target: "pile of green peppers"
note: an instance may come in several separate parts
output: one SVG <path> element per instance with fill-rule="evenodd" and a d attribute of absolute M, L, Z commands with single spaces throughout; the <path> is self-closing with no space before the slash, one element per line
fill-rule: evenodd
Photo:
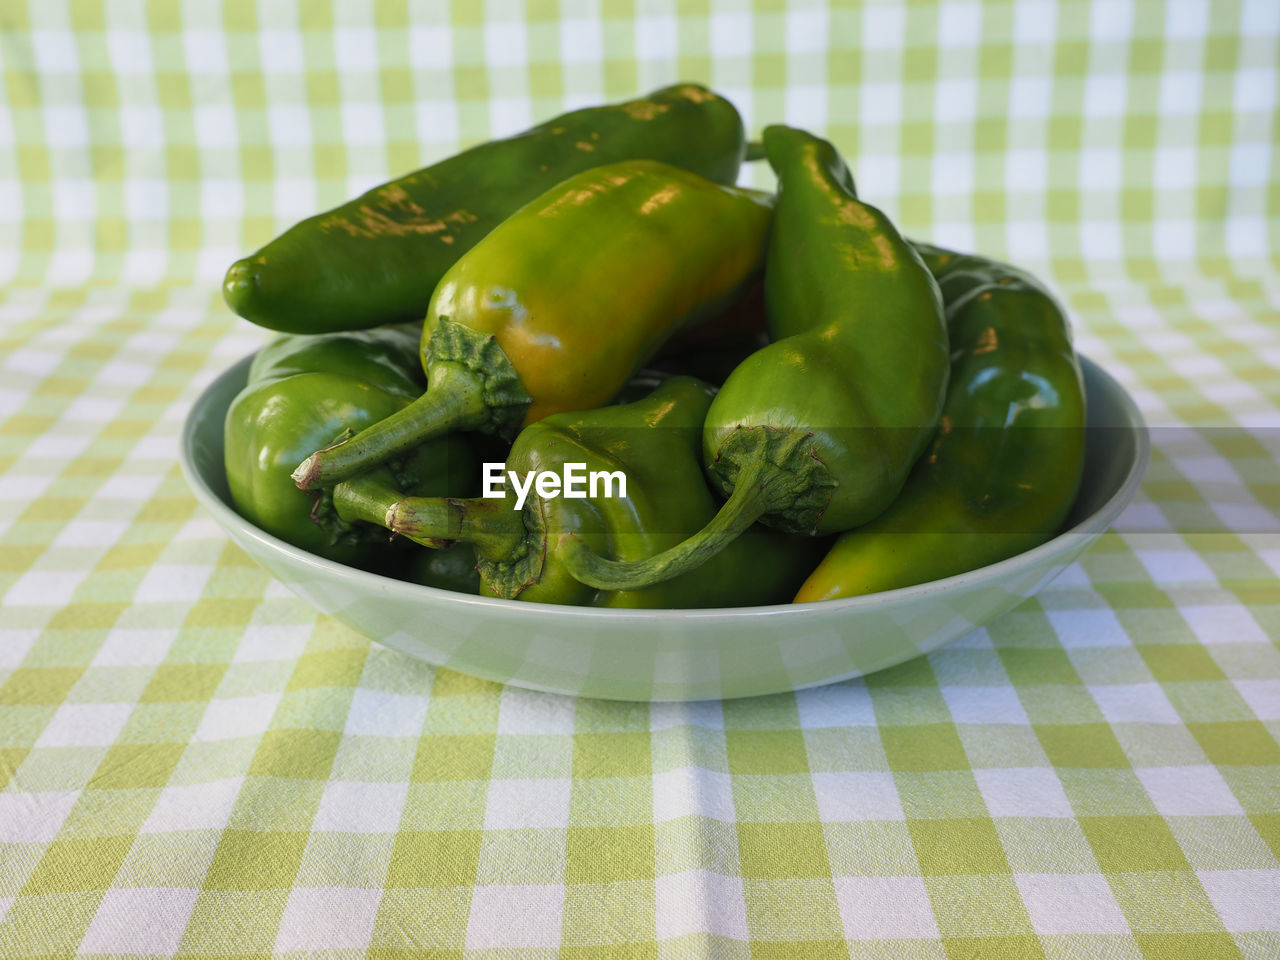
<path fill-rule="evenodd" d="M 727 100 L 700 86 L 684 83 L 629 102 L 574 111 L 507 139 L 482 144 L 296 225 L 229 269 L 223 289 L 227 304 L 249 321 L 286 333 L 259 353 L 225 423 L 226 474 L 234 505 L 250 522 L 295 547 L 334 561 L 446 589 L 531 602 L 643 608 L 721 607 L 821 601 L 888 590 L 951 576 L 1025 551 L 1058 533 L 1078 492 L 1084 457 L 1085 395 L 1066 316 L 1043 284 L 1012 266 L 907 240 L 883 212 L 858 195 L 852 174 L 832 144 L 804 130 L 770 125 L 755 148 L 777 175 L 776 195 L 732 186 L 748 151 L 739 114 Z M 592 481 L 573 489 L 573 470 Z"/>

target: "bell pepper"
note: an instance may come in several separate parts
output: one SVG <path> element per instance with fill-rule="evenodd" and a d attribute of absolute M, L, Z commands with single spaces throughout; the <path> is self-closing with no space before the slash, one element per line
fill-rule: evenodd
<path fill-rule="evenodd" d="M 917 244 L 944 295 L 953 353 L 951 378 L 940 427 L 898 499 L 872 522 L 844 534 L 795 596 L 798 603 L 883 591 L 947 577 L 1002 560 L 1040 544 L 1057 532 L 1076 497 L 1083 469 L 1085 408 L 1083 384 L 1067 318 L 1050 293 L 1030 275 L 1000 262 Z"/>
<path fill-rule="evenodd" d="M 758 520 L 791 532 L 818 535 L 840 532 L 871 520 L 894 500 L 937 426 L 948 378 L 948 341 L 939 288 L 918 254 L 881 211 L 857 198 L 849 171 L 832 145 L 801 130 L 774 125 L 764 130 L 764 151 L 779 180 L 779 192 L 765 275 L 765 300 L 772 343 L 747 357 L 729 376 L 709 409 L 704 437 L 704 459 L 710 479 L 730 498 L 708 527 L 678 546 L 640 563 L 621 563 L 595 555 L 581 542 L 568 551 L 575 576 L 602 589 L 629 589 L 651 584 L 694 568 Z"/>
<path fill-rule="evenodd" d="M 669 165 L 643 160 L 592 168 L 552 188 L 497 227 L 449 270 L 433 295 L 422 333 L 422 357 L 429 383 L 426 393 L 409 407 L 340 444 L 312 453 L 293 474 L 299 487 L 332 486 L 429 437 L 460 430 L 509 433 L 557 412 L 591 409 L 607 402 L 671 335 L 718 316 L 742 294 L 762 268 L 772 213 L 771 199 L 756 192 L 723 186 Z"/>
<path fill-rule="evenodd" d="M 699 85 L 681 83 L 628 102 L 572 111 L 510 138 L 481 144 L 426 168 L 380 186 L 328 212 L 305 219 L 228 269 L 222 288 L 226 303 L 240 316 L 268 328 L 301 334 L 364 328 L 423 317 L 434 288 L 453 263 L 507 217 L 557 183 L 588 168 L 628 159 L 646 158 L 670 163 L 727 185 L 735 182 L 744 151 L 742 120 L 731 103 Z"/>
<path fill-rule="evenodd" d="M 224 460 L 229 489 L 236 509 L 258 527 L 298 547 L 339 562 L 364 567 L 376 566 L 386 551 L 387 532 L 380 527 L 350 523 L 336 513 L 328 490 L 311 494 L 296 489 L 289 472 L 305 452 L 402 409 L 421 392 L 421 375 L 416 369 L 416 339 L 402 329 L 386 329 L 309 337 L 284 337 L 260 351 L 252 364 L 249 381 L 229 406 L 224 425 Z M 471 492 L 478 470 L 467 440 L 450 435 L 408 452 L 396 463 L 359 480 L 360 484 L 381 484 L 409 491 L 443 495 Z"/>
<path fill-rule="evenodd" d="M 606 496 L 603 482 L 585 498 L 539 495 L 535 486 L 521 509 L 515 509 L 514 485 L 508 480 L 503 497 L 462 499 L 383 496 L 370 501 L 362 513 L 367 520 L 382 517 L 389 529 L 429 547 L 460 541 L 475 545 L 484 594 L 525 601 L 613 607 L 678 608 L 763 604 L 786 601 L 822 553 L 816 542 L 757 527 L 707 564 L 658 586 L 632 591 L 600 591 L 578 582 L 562 563 L 561 547 L 573 533 L 608 555 L 627 560 L 651 556 L 698 529 L 714 514 L 717 504 L 703 476 L 699 447 L 702 424 L 711 396 L 709 387 L 689 377 L 669 378 L 643 400 L 584 412 L 555 414 L 525 428 L 517 437 L 505 464 L 526 482 L 543 471 L 564 475 L 566 463 L 584 464 L 584 473 L 621 471 L 626 476 L 626 497 Z M 337 485 L 335 496 L 342 496 L 345 484 Z"/>

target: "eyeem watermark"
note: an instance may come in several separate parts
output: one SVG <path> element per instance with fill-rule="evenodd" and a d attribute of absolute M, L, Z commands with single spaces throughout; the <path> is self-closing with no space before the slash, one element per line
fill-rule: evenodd
<path fill-rule="evenodd" d="M 486 498 L 504 498 L 506 494 L 503 488 L 508 479 L 516 495 L 515 510 L 521 510 L 531 489 L 544 500 L 560 496 L 573 499 L 598 498 L 626 498 L 626 477 L 623 471 L 597 471 L 587 472 L 585 463 L 566 463 L 562 465 L 562 475 L 551 471 L 531 471 L 522 477 L 518 471 L 506 470 L 504 463 L 484 462 L 482 475 L 483 481 L 482 496 Z"/>

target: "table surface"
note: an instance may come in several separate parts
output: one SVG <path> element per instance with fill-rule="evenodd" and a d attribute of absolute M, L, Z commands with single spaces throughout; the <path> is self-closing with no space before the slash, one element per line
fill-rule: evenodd
<path fill-rule="evenodd" d="M 209 954 L 307 951 L 520 948 L 633 944 L 636 956 L 741 955 L 775 941 L 810 941 L 810 955 L 940 955 L 975 937 L 994 941 L 1010 956 L 1164 956 L 1179 943 L 1199 956 L 1274 956 L 1280 941 L 1280 534 L 1275 405 L 1280 398 L 1277 289 L 1253 283 L 1066 293 L 1076 307 L 1082 348 L 1127 384 L 1153 423 L 1154 457 L 1141 494 L 1110 535 L 1033 600 L 948 648 L 871 677 L 798 693 L 740 701 L 642 705 L 565 698 L 505 687 L 429 666 L 365 640 L 307 607 L 247 559 L 197 507 L 174 462 L 181 419 L 200 387 L 265 336 L 230 316 L 208 289 L 179 288 L 152 295 L 93 289 L 73 304 L 15 288 L 0 305 L 6 324 L 0 375 L 0 912 L 0 941 L 29 953 Z M 1187 407 L 1224 427 L 1166 427 Z"/>
<path fill-rule="evenodd" d="M 4 3 L 0 77 L 0 956 L 602 957 L 1274 958 L 1280 954 L 1280 209 L 1274 174 L 1280 7 L 1270 0 L 893 4 L 713 3 L 702 13 L 588 4 L 458 4 L 441 20 L 431 4 L 78 4 Z M 636 705 L 548 696 L 436 669 L 359 637 L 308 607 L 248 560 L 197 507 L 175 463 L 181 422 L 202 385 L 267 338 L 223 307 L 216 286 L 226 264 L 292 221 L 399 171 L 574 105 L 630 96 L 681 76 L 702 78 L 733 96 L 752 131 L 780 118 L 829 133 L 850 159 L 862 189 L 914 235 L 1015 259 L 1051 279 L 1074 315 L 1078 346 L 1128 387 L 1152 426 L 1153 458 L 1141 492 L 1112 532 L 1033 600 L 947 648 L 873 676 L 800 693 L 721 703 Z"/>

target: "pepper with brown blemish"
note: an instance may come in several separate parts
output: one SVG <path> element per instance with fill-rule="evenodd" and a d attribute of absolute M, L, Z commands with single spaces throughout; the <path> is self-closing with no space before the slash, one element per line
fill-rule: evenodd
<path fill-rule="evenodd" d="M 879 209 L 858 199 L 849 170 L 831 143 L 798 129 L 770 125 L 762 136 L 767 159 L 779 177 L 779 192 L 765 275 L 765 297 L 772 343 L 746 358 L 729 376 L 709 409 L 704 432 L 704 460 L 711 482 L 730 498 L 705 528 L 674 547 L 641 561 L 621 561 L 596 555 L 583 540 L 564 547 L 564 564 L 580 581 L 605 590 L 638 589 L 690 571 L 711 558 L 759 520 L 788 531 L 812 535 L 838 533 L 871 520 L 894 500 L 937 426 L 948 378 L 948 342 L 940 292 L 920 256 Z"/>
<path fill-rule="evenodd" d="M 943 292 L 953 354 L 950 384 L 939 430 L 896 501 L 876 519 L 843 535 L 795 596 L 798 603 L 884 591 L 948 577 L 1014 556 L 1047 540 L 1058 530 L 1076 497 L 1083 470 L 1086 404 L 1082 379 L 1066 316 L 1047 289 L 1027 273 L 996 261 L 915 244 Z"/>
<path fill-rule="evenodd" d="M 572 111 L 515 136 L 485 143 L 374 189 L 330 211 L 305 219 L 228 269 L 223 286 L 224 299 L 237 314 L 261 326 L 296 334 L 358 329 L 423 317 L 437 283 L 453 263 L 513 212 L 561 181 L 588 168 L 629 159 L 650 159 L 672 164 L 724 184 L 734 183 L 745 149 L 741 119 L 730 102 L 696 84 L 670 86 L 638 100 Z"/>

